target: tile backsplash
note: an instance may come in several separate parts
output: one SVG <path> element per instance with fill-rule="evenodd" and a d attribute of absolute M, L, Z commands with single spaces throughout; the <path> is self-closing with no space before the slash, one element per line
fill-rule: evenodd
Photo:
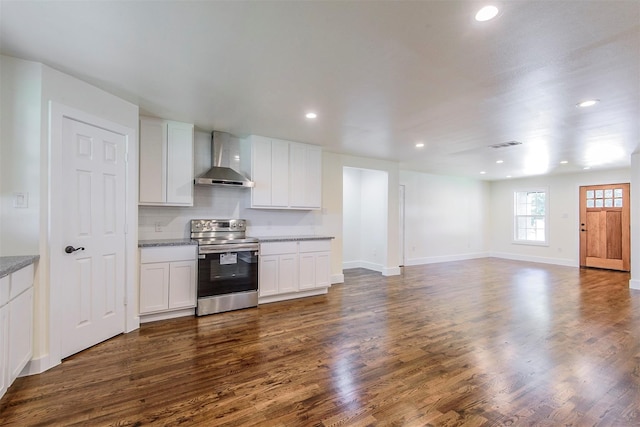
<path fill-rule="evenodd" d="M 189 224 L 190 219 L 225 218 L 243 218 L 247 220 L 247 235 L 254 236 L 303 235 L 321 234 L 322 215 L 320 211 L 300 211 L 257 209 L 250 208 L 250 189 L 226 187 L 194 186 L 194 207 L 171 207 L 139 206 L 138 235 L 140 240 L 188 238 L 190 233 Z"/>

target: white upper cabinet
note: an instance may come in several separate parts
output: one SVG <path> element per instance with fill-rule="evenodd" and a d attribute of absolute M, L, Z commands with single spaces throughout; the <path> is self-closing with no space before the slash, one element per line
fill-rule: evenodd
<path fill-rule="evenodd" d="M 315 209 L 321 209 L 321 176 L 322 172 L 321 168 L 322 154 L 320 147 L 312 145 L 297 143 L 290 144 L 290 165 L 291 169 L 290 190 L 290 207 L 294 208 Z"/>
<path fill-rule="evenodd" d="M 321 167 L 322 155 L 321 148 L 318 146 L 253 135 L 250 139 L 252 151 L 252 167 L 251 176 L 254 183 L 252 190 L 252 208 L 301 209 L 321 209 L 321 188 L 322 172 Z"/>
<path fill-rule="evenodd" d="M 193 206 L 193 190 L 194 168 L 193 156 L 194 148 L 193 125 L 184 123 L 153 118 L 140 117 L 140 152 L 139 205 Z"/>
<path fill-rule="evenodd" d="M 288 196 L 289 165 L 288 142 L 257 136 L 252 136 L 251 141 L 252 153 L 251 157 L 252 161 L 252 179 L 254 183 L 252 190 L 252 207 L 275 207 L 284 208 L 288 207 Z"/>

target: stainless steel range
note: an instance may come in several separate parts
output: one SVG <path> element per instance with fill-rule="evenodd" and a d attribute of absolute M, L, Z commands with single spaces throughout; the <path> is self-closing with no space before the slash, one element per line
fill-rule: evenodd
<path fill-rule="evenodd" d="M 197 307 L 196 314 L 199 316 L 244 308 L 257 306 L 258 300 L 258 254 L 259 248 L 258 239 L 246 237 L 246 219 L 196 219 L 191 221 L 191 239 L 198 241 L 198 268 Z"/>

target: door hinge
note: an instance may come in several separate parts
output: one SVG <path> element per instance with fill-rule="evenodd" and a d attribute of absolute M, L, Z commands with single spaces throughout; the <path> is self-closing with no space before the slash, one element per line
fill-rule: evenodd
<path fill-rule="evenodd" d="M 128 156 L 128 152 L 129 151 L 125 152 L 125 160 L 124 158 L 125 163 L 128 163 L 129 158 L 128 160 L 129 154 Z"/>
<path fill-rule="evenodd" d="M 128 224 L 125 223 L 124 226 L 124 234 L 128 234 Z"/>

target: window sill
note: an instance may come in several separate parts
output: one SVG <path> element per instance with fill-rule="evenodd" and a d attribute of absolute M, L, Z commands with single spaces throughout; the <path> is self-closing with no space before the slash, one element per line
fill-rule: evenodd
<path fill-rule="evenodd" d="M 512 244 L 518 245 L 533 246 L 538 246 L 549 247 L 549 243 L 545 241 L 546 242 L 532 241 L 512 241 Z"/>

